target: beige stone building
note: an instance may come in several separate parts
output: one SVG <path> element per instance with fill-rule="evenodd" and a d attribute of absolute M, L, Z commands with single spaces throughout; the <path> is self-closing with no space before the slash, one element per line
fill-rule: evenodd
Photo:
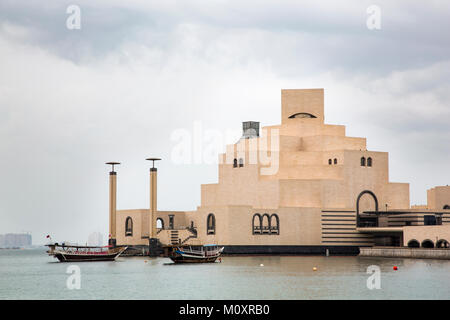
<path fill-rule="evenodd" d="M 156 207 L 156 168 L 151 169 L 150 208 L 135 210 L 115 210 L 116 174 L 113 169 L 110 175 L 110 226 L 111 242 L 120 245 L 128 245 L 139 250 L 147 250 L 156 237 L 161 245 L 179 244 L 197 244 L 214 243 L 225 246 L 225 253 L 266 254 L 324 254 L 327 250 L 331 254 L 357 254 L 359 247 L 376 245 L 399 246 L 447 247 L 450 239 L 450 186 L 436 187 L 428 190 L 428 205 L 410 207 L 409 183 L 389 182 L 389 164 L 387 152 L 371 151 L 366 149 L 366 138 L 346 136 L 345 126 L 326 124 L 324 120 L 324 89 L 281 90 L 281 124 L 262 128 L 260 133 L 259 122 L 244 122 L 242 137 L 236 144 L 226 146 L 226 153 L 220 155 L 218 183 L 201 185 L 201 203 L 195 211 L 159 211 Z"/>

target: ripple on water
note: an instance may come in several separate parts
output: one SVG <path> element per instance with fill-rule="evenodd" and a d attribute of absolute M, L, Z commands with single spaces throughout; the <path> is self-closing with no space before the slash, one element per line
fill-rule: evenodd
<path fill-rule="evenodd" d="M 70 275 L 65 272 L 70 264 L 57 262 L 46 254 L 44 248 L 31 250 L 0 250 L 0 299 L 449 299 L 450 261 L 351 257 L 295 256 L 245 256 L 223 257 L 222 263 L 173 265 L 169 259 L 144 257 L 120 258 L 115 262 L 97 262 L 77 263 L 81 271 L 81 290 L 68 290 L 65 283 Z M 381 290 L 369 290 L 366 285 L 369 275 L 366 268 L 371 265 L 378 265 L 381 271 Z M 394 265 L 398 266 L 398 271 L 393 270 Z"/>

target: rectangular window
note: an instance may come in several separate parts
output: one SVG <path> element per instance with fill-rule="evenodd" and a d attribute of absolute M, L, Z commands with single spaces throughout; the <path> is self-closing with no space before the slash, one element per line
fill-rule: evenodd
<path fill-rule="evenodd" d="M 425 215 L 424 218 L 424 225 L 436 225 L 436 217 L 433 215 Z"/>

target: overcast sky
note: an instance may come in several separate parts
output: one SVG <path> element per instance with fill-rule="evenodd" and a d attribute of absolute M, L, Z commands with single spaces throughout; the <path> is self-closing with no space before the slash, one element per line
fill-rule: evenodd
<path fill-rule="evenodd" d="M 200 184 L 217 182 L 217 167 L 213 164 L 178 164 L 171 160 L 171 153 L 176 143 L 170 136 L 178 129 L 192 130 L 199 122 L 204 130 L 235 131 L 228 143 L 234 142 L 240 137 L 241 122 L 248 120 L 260 121 L 263 126 L 280 123 L 280 88 L 325 88 L 325 122 L 346 125 L 348 136 L 367 137 L 368 150 L 389 152 L 391 182 L 410 182 L 411 204 L 426 204 L 426 188 L 450 184 L 450 7 L 447 1 L 344 1 L 242 1 L 208 0 L 188 1 L 108 0 L 64 1 L 0 0 L 0 233 L 31 231 L 34 243 L 44 243 L 47 234 L 60 241 L 65 240 L 84 243 L 91 232 L 99 231 L 108 236 L 108 167 L 103 163 L 115 160 L 123 163 L 118 168 L 118 209 L 149 207 L 148 156 L 158 156 L 165 159 L 159 163 L 159 189 L 158 206 L 160 210 L 194 210 L 200 203 Z M 369 30 L 366 25 L 368 7 L 374 4 L 381 8 L 381 30 Z M 81 8 L 81 29 L 68 29 L 66 8 L 74 3 Z"/>

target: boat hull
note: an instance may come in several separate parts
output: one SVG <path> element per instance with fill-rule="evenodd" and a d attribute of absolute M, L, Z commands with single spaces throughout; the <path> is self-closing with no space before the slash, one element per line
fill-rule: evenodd
<path fill-rule="evenodd" d="M 190 246 L 188 250 L 184 250 L 179 248 L 176 248 L 169 257 L 174 263 L 214 263 L 221 254 L 223 250 L 223 247 L 219 249 L 213 250 L 202 250 L 209 247 L 204 246 L 201 250 L 193 250 Z"/>
<path fill-rule="evenodd" d="M 179 255 L 181 256 L 170 256 L 169 258 L 175 263 L 213 263 L 217 260 L 218 256 L 209 257 L 201 258 L 186 257 Z"/>
<path fill-rule="evenodd" d="M 61 262 L 79 262 L 98 261 L 114 261 L 119 255 L 120 254 L 104 255 L 80 255 L 64 254 L 58 253 L 60 254 L 55 254 L 54 257 L 58 259 Z"/>
<path fill-rule="evenodd" d="M 59 246 L 55 244 L 50 244 L 52 245 L 48 245 L 50 249 L 47 253 L 57 259 L 61 262 L 78 262 L 101 261 L 113 261 L 123 253 L 128 247 L 118 247 L 106 250 L 104 251 L 105 247 L 72 246 Z M 99 248 L 102 251 L 98 251 Z M 90 251 L 92 250 L 98 250 L 96 251 Z"/>

